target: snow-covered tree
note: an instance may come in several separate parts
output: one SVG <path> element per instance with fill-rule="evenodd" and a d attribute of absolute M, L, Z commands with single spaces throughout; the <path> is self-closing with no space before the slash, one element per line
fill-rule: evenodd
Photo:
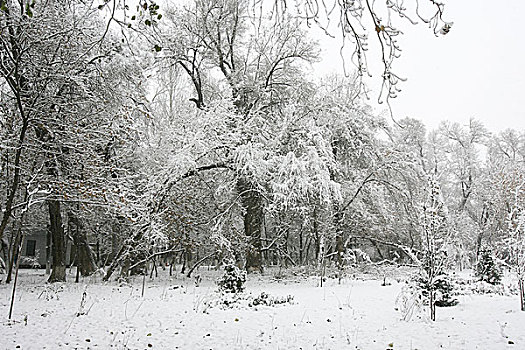
<path fill-rule="evenodd" d="M 520 303 L 521 303 L 521 310 L 525 312 L 525 287 L 524 283 L 525 277 L 525 210 L 524 206 L 525 192 L 525 183 L 522 176 L 519 176 L 517 185 L 514 190 L 514 201 L 508 215 L 508 237 L 504 241 L 508 254 L 507 258 L 508 262 L 515 272 L 518 279 Z"/>
<path fill-rule="evenodd" d="M 436 315 L 436 308 L 437 294 L 440 283 L 446 282 L 446 271 L 448 267 L 449 259 L 449 255 L 448 250 L 452 241 L 453 235 L 453 231 L 448 222 L 448 212 L 443 200 L 439 183 L 435 175 L 429 177 L 427 192 L 427 198 L 422 207 L 421 220 L 421 238 L 422 256 L 420 264 L 422 287 L 428 294 L 431 321 L 435 321 Z"/>
<path fill-rule="evenodd" d="M 69 203 L 72 222 L 76 221 L 77 243 L 89 255 L 90 249 L 82 234 L 79 212 L 80 205 L 107 205 L 116 195 L 120 170 L 114 156 L 122 143 L 130 141 L 134 136 L 128 122 L 134 112 L 138 98 L 134 73 L 139 73 L 118 41 L 110 35 L 96 7 L 73 1 L 66 3 L 53 1 L 44 3 L 19 4 L 14 2 L 3 2 L 0 14 L 2 48 L 1 65 L 3 97 L 11 113 L 12 147 L 6 151 L 14 163 L 8 165 L 14 170 L 7 176 L 8 189 L 0 226 L 1 238 L 14 211 L 29 203 L 22 190 L 33 194 L 31 203 L 47 202 L 53 245 L 53 270 L 49 281 L 61 281 L 65 279 L 66 226 L 63 215 L 64 204 Z M 37 190 L 27 188 L 30 179 Z"/>

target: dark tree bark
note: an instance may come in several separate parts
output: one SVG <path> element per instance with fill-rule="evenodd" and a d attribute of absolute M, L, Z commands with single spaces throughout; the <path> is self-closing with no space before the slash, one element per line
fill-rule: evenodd
<path fill-rule="evenodd" d="M 52 258 L 51 254 L 52 248 L 52 240 L 50 228 L 51 227 L 47 226 L 46 231 L 46 275 L 50 274 L 51 270 L 52 262 Z"/>
<path fill-rule="evenodd" d="M 9 188 L 4 207 L 2 210 L 2 217 L 0 221 L 0 240 L 1 240 L 10 219 L 13 215 L 13 210 L 14 202 L 21 180 L 22 161 L 23 161 L 22 153 L 26 142 L 26 135 L 28 130 L 31 117 L 30 112 L 32 106 L 28 105 L 25 96 L 29 89 L 28 79 L 21 73 L 25 70 L 19 68 L 24 52 L 23 47 L 24 44 L 19 33 L 24 29 L 17 24 L 16 17 L 12 12 L 12 3 L 4 1 L 2 10 L 5 20 L 2 24 L 3 30 L 5 30 L 9 40 L 5 41 L 2 50 L 6 53 L 5 58 L 0 66 L 0 73 L 14 95 L 17 109 L 22 122 L 15 153 L 15 157 L 13 167 L 14 171 L 12 181 L 9 185 Z"/>
<path fill-rule="evenodd" d="M 12 278 L 12 273 L 14 266 L 18 260 L 19 258 L 18 254 L 20 250 L 20 245 L 22 244 L 21 239 L 21 228 L 19 228 L 15 237 L 14 243 L 12 248 L 12 252 L 9 258 L 7 269 L 7 273 L 6 282 L 7 284 L 11 282 Z"/>
<path fill-rule="evenodd" d="M 52 240 L 52 247 L 53 245 L 52 254 L 53 262 L 52 271 L 48 281 L 49 283 L 60 282 L 66 282 L 66 239 L 62 219 L 60 204 L 59 200 L 47 200 L 48 205 L 50 222 L 50 229 Z"/>
<path fill-rule="evenodd" d="M 127 277 L 130 264 L 129 256 L 132 250 L 140 240 L 141 240 L 149 225 L 147 224 L 138 229 L 137 233 L 132 237 L 125 241 L 117 252 L 110 265 L 102 281 L 108 281 L 111 276 L 117 267 L 123 262 L 124 262 L 121 272 L 121 277 L 123 274 Z M 127 263 L 128 267 L 125 266 Z"/>
<path fill-rule="evenodd" d="M 188 245 L 182 254 L 183 262 L 181 269 L 181 273 L 184 274 L 186 270 L 187 269 L 191 269 L 192 267 L 191 265 L 193 258 L 192 250 L 190 245 Z"/>
<path fill-rule="evenodd" d="M 523 278 L 518 279 L 518 283 L 520 291 L 520 301 L 521 311 L 525 311 L 525 286 L 523 283 Z"/>
<path fill-rule="evenodd" d="M 103 281 L 108 281 L 111 276 L 115 270 L 119 265 L 119 263 L 122 257 L 127 254 L 127 248 L 124 244 L 119 251 L 116 254 L 108 268 L 105 275 L 103 279 Z"/>
<path fill-rule="evenodd" d="M 75 215 L 71 212 L 68 212 L 68 216 L 69 222 L 75 226 L 75 230 L 73 232 L 73 238 L 77 253 L 77 269 L 79 269 L 82 276 L 88 276 L 92 274 L 96 269 L 96 265 L 93 251 L 89 245 L 87 240 L 87 236 L 82 223 L 80 219 Z"/>
<path fill-rule="evenodd" d="M 482 249 L 484 236 L 486 228 L 487 228 L 489 216 L 489 211 L 486 202 L 483 206 L 481 215 L 480 220 L 480 224 L 481 228 L 476 239 L 476 262 L 478 261 Z"/>
<path fill-rule="evenodd" d="M 120 273 L 120 277 L 126 279 L 128 278 L 131 264 L 131 261 L 129 255 L 126 255 L 124 259 L 124 262 L 121 269 Z"/>
<path fill-rule="evenodd" d="M 2 218 L 0 222 L 0 239 L 3 239 L 3 234 L 12 215 L 13 205 L 16 194 L 19 186 L 20 180 L 20 167 L 22 151 L 26 133 L 29 123 L 24 113 L 20 103 L 18 103 L 23 120 L 22 126 L 19 139 L 19 144 L 16 150 L 15 156 L 14 167 L 14 174 L 12 183 L 4 207 Z M 19 94 L 17 95 L 18 102 L 20 100 Z"/>
<path fill-rule="evenodd" d="M 301 227 L 299 231 L 299 265 L 302 265 L 303 263 L 303 253 L 304 249 L 303 234 L 303 229 L 301 224 Z"/>
<path fill-rule="evenodd" d="M 436 320 L 436 310 L 435 297 L 436 292 L 432 289 L 431 289 L 429 293 L 429 300 L 430 312 L 431 320 L 434 321 Z M 433 288 L 435 287 L 431 287 Z"/>
<path fill-rule="evenodd" d="M 321 246 L 320 247 L 321 240 L 320 233 L 318 225 L 318 217 L 317 206 L 315 206 L 312 214 L 313 224 L 313 231 L 315 243 L 315 261 L 318 262 L 320 258 L 320 254 Z"/>
<path fill-rule="evenodd" d="M 246 263 L 245 267 L 248 272 L 258 271 L 262 272 L 262 257 L 261 250 L 262 246 L 261 239 L 263 228 L 263 200 L 257 189 L 247 180 L 241 177 L 237 182 L 237 190 L 238 190 L 242 205 L 245 211 L 244 216 L 244 228 L 245 234 L 248 240 L 248 244 L 246 254 Z"/>
<path fill-rule="evenodd" d="M 1 249 L 0 248 L 2 262 L 1 260 L 0 263 L 0 270 L 3 269 L 7 269 L 7 265 L 9 260 L 8 246 L 6 242 L 2 239 L 0 239 L 0 243 Z"/>
<path fill-rule="evenodd" d="M 336 205 L 334 209 L 335 210 L 334 219 L 334 225 L 336 232 L 336 238 L 335 247 L 337 254 L 337 265 L 340 271 L 342 270 L 343 266 L 343 258 L 346 250 L 344 242 L 343 231 L 343 214 Z"/>

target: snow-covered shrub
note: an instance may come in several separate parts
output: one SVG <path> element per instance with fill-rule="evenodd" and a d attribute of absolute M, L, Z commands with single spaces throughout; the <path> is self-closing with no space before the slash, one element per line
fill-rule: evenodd
<path fill-rule="evenodd" d="M 455 285 L 448 275 L 442 275 L 436 278 L 433 284 L 429 285 L 428 280 L 422 277 L 418 274 L 410 278 L 403 287 L 396 299 L 396 310 L 400 312 L 403 320 L 407 321 L 415 317 L 424 319 L 429 302 L 430 291 L 434 290 L 434 305 L 438 307 L 445 307 L 457 305 L 459 301 L 454 297 L 456 294 Z"/>
<path fill-rule="evenodd" d="M 231 293 L 238 293 L 244 291 L 244 284 L 246 281 L 246 272 L 240 269 L 231 261 L 225 261 L 224 266 L 224 273 L 217 282 L 220 290 L 224 292 Z"/>
<path fill-rule="evenodd" d="M 452 275 L 449 282 L 453 285 L 453 294 L 456 295 L 488 294 L 513 295 L 509 285 L 503 285 L 502 283 L 495 285 L 478 279 L 473 277 L 468 276 Z"/>
<path fill-rule="evenodd" d="M 422 318 L 426 314 L 424 300 L 421 289 L 416 287 L 418 286 L 412 281 L 407 283 L 401 290 L 400 294 L 397 296 L 395 304 L 396 304 L 395 310 L 400 312 L 403 320 L 408 321 L 414 317 Z"/>
<path fill-rule="evenodd" d="M 472 283 L 470 286 L 469 293 L 480 294 L 494 294 L 503 295 L 512 294 L 512 290 L 506 291 L 505 288 L 501 283 L 497 284 L 493 284 L 483 281 L 477 281 L 479 282 Z M 517 290 L 516 293 L 514 294 L 517 294 Z"/>
<path fill-rule="evenodd" d="M 261 294 L 254 298 L 248 305 L 249 306 L 257 306 L 261 305 L 266 306 L 273 306 L 281 304 L 292 303 L 294 298 L 291 294 L 285 297 L 274 297 L 265 292 L 261 292 Z"/>
<path fill-rule="evenodd" d="M 20 265 L 25 266 L 27 266 L 33 268 L 40 268 L 41 266 L 38 261 L 38 253 L 37 255 L 33 257 L 27 256 L 21 256 L 20 261 Z"/>
<path fill-rule="evenodd" d="M 219 293 L 221 294 L 214 293 L 198 299 L 195 304 L 194 309 L 196 311 L 206 313 L 213 308 L 218 308 L 222 310 L 237 309 L 242 309 L 246 310 L 249 308 L 255 308 L 256 311 L 258 306 L 263 306 L 276 307 L 280 305 L 293 304 L 294 297 L 291 295 L 280 297 L 273 296 L 265 292 L 260 292 L 262 293 L 254 297 L 250 294 L 242 293 Z"/>
<path fill-rule="evenodd" d="M 476 266 L 476 275 L 479 279 L 479 281 L 483 281 L 493 285 L 496 285 L 501 283 L 502 274 L 500 269 L 490 251 L 484 250 L 486 251 L 481 252 L 481 256 Z"/>
<path fill-rule="evenodd" d="M 198 312 L 208 313 L 210 309 L 217 308 L 222 310 L 235 309 L 245 309 L 247 308 L 245 300 L 246 300 L 247 296 L 243 294 L 222 293 L 220 294 L 211 294 L 204 297 L 197 301 L 193 309 Z"/>
<path fill-rule="evenodd" d="M 350 266 L 354 266 L 359 264 L 360 263 L 371 263 L 371 258 L 368 253 L 367 253 L 361 249 L 357 248 L 353 249 L 348 249 L 346 253 L 343 258 L 345 265 Z"/>

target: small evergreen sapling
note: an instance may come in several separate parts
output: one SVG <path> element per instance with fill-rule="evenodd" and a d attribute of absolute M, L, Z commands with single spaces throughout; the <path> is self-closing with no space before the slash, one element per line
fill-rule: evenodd
<path fill-rule="evenodd" d="M 451 283 L 449 275 L 443 272 L 434 279 L 432 283 L 425 277 L 418 276 L 415 281 L 418 289 L 421 290 L 422 295 L 425 300 L 425 303 L 428 303 L 428 299 L 431 292 L 434 296 L 434 305 L 438 307 L 446 307 L 453 306 L 457 305 L 459 301 L 454 297 L 454 285 Z"/>
<path fill-rule="evenodd" d="M 224 261 L 224 273 L 217 282 L 220 290 L 224 292 L 231 293 L 238 293 L 244 291 L 244 284 L 246 281 L 246 272 L 240 269 L 231 261 Z"/>
<path fill-rule="evenodd" d="M 486 250 L 481 252 L 481 256 L 476 266 L 476 277 L 478 277 L 480 281 L 483 281 L 493 285 L 501 284 L 502 273 L 490 251 Z"/>
<path fill-rule="evenodd" d="M 450 280 L 448 275 L 443 275 L 442 277 L 437 279 L 434 285 L 437 292 L 437 296 L 435 301 L 435 305 L 439 307 L 448 307 L 457 305 L 459 303 L 458 299 L 454 298 L 454 294 L 453 293 L 454 287 Z"/>

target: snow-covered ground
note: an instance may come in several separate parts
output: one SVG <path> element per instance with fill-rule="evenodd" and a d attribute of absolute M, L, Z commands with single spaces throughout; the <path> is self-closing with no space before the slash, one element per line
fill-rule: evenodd
<path fill-rule="evenodd" d="M 396 300 L 405 282 L 391 278 L 392 285 L 381 286 L 383 279 L 369 279 L 366 275 L 350 276 L 339 282 L 335 279 L 327 279 L 323 287 L 319 287 L 319 278 L 305 277 L 288 273 L 288 278 L 274 279 L 276 271 L 269 270 L 263 275 L 250 275 L 243 298 L 230 307 L 225 307 L 215 283 L 218 272 L 201 268 L 202 281 L 197 288 L 193 279 L 187 279 L 179 275 L 170 278 L 164 270 L 157 279 L 146 278 L 144 293 L 142 297 L 142 277 L 137 277 L 130 284 L 102 283 L 99 277 L 86 278 L 79 284 L 72 283 L 47 285 L 42 271 L 21 270 L 12 320 L 7 321 L 12 285 L 0 284 L 0 349 L 7 349 L 151 349 L 405 349 L 525 349 L 525 312 L 519 311 L 519 297 L 493 294 L 460 296 L 458 306 L 437 309 L 437 322 L 415 317 L 408 321 L 402 321 L 400 312 L 396 310 Z M 273 297 L 293 296 L 293 302 L 272 306 L 249 306 L 249 301 L 264 291 Z"/>

